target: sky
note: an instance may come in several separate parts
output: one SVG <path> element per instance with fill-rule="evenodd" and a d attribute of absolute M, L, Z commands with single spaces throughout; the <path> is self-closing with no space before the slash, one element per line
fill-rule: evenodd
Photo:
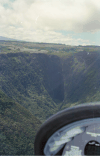
<path fill-rule="evenodd" d="M 19 40 L 34 42 L 59 43 L 60 43 L 68 45 L 100 45 L 100 0 L 0 0 L 0 36 L 11 38 Z"/>

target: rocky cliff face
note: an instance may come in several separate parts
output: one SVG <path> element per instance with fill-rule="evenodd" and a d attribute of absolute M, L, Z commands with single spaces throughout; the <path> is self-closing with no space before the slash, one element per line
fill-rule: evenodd
<path fill-rule="evenodd" d="M 75 53 L 71 53 L 71 55 L 66 55 L 62 57 L 57 56 L 48 54 L 22 53 L 16 53 L 0 54 L 0 86 L 1 90 L 25 107 L 40 119 L 44 121 L 45 119 L 59 110 L 64 108 L 74 103 L 78 104 L 83 102 L 98 101 L 100 100 L 100 63 L 100 52 L 90 52 L 83 50 L 85 51 Z"/>

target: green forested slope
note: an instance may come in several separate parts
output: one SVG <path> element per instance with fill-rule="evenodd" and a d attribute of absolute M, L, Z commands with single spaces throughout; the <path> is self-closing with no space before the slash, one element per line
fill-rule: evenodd
<path fill-rule="evenodd" d="M 65 108 L 73 106 L 78 104 L 90 102 L 100 101 L 100 47 L 92 46 L 69 46 L 57 44 L 47 44 L 16 42 L 1 41 L 0 44 L 0 91 L 0 110 L 0 154 L 3 155 L 33 155 L 34 151 L 34 140 L 37 130 L 41 124 L 43 122 L 49 117 L 59 111 Z"/>
<path fill-rule="evenodd" d="M 43 122 L 51 115 L 55 113 L 64 108 L 81 103 L 97 101 L 100 101 L 100 59 L 100 46 L 69 46 L 57 44 L 34 43 L 10 41 L 1 41 L 0 46 L 1 44 L 0 65 L 0 87 L 4 93 L 5 93 L 27 109 L 40 120 Z"/>
<path fill-rule="evenodd" d="M 41 124 L 41 122 L 34 117 L 29 111 L 22 106 L 17 103 L 15 103 L 12 99 L 7 96 L 1 91 L 0 92 L 0 155 L 33 155 L 34 153 L 34 140 L 36 133 L 38 129 Z"/>
<path fill-rule="evenodd" d="M 78 104 L 97 101 L 100 101 L 100 52 L 97 51 L 93 52 L 89 52 L 85 50 L 83 52 L 79 52 L 72 55 L 72 57 L 67 58 L 63 58 L 63 68 L 64 84 L 65 93 L 64 102 L 62 103 L 60 108 L 63 109 L 67 107 L 72 106 Z"/>
<path fill-rule="evenodd" d="M 56 77 L 54 76 L 58 71 L 59 73 L 59 68 L 62 68 L 59 65 L 59 61 L 56 64 L 55 60 L 59 60 L 58 58 L 56 59 L 56 56 L 52 56 L 54 57 L 52 58 L 44 54 L 39 54 L 21 53 L 11 53 L 7 54 L 1 54 L 0 57 L 0 86 L 3 91 L 9 96 L 29 110 L 42 121 L 43 120 L 44 120 L 52 114 L 56 112 L 57 110 L 57 105 L 54 100 L 53 101 L 55 92 L 53 90 L 55 83 L 58 83 L 57 85 L 59 86 L 59 77 L 57 78 L 58 82 L 56 82 Z"/>

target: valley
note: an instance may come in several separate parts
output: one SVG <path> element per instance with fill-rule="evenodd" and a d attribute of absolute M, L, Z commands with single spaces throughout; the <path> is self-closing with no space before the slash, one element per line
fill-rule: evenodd
<path fill-rule="evenodd" d="M 14 41 L 6 41 L 0 40 L 0 79 L 1 101 L 0 108 L 1 128 L 1 136 L 7 139 L 3 142 L 7 141 L 7 145 L 5 145 L 7 149 L 11 149 L 8 154 L 11 154 L 10 151 L 14 152 L 17 154 L 22 154 L 26 153 L 28 154 L 32 154 L 33 150 L 34 138 L 37 131 L 39 127 L 47 118 L 61 110 L 79 104 L 91 102 L 96 102 L 100 101 L 100 46 L 72 46 L 61 44 L 37 43 L 26 42 Z M 20 147 L 18 147 L 18 141 L 22 139 L 22 138 L 26 139 L 25 135 L 28 137 L 27 142 L 28 145 L 23 145 L 25 141 L 21 141 Z M 2 106 L 2 101 L 7 98 L 14 102 L 7 105 L 3 104 Z M 13 139 L 7 138 L 10 133 L 9 126 L 13 132 L 12 138 L 16 138 L 14 143 Z M 16 151 L 17 146 L 19 149 L 23 146 L 23 152 Z M 21 139 L 17 134 L 21 133 L 22 129 Z M 25 147 L 29 145 L 27 152 Z M 16 145 L 13 148 L 12 144 Z M 28 127 L 24 126 L 28 124 Z M 6 127 L 5 129 L 2 127 Z M 7 154 L 5 150 L 5 154 Z"/>

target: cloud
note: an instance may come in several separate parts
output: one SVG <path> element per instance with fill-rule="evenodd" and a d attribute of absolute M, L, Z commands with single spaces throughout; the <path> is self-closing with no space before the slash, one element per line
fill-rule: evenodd
<path fill-rule="evenodd" d="M 99 30 L 100 30 L 100 0 L 70 0 L 0 0 L 0 32 L 3 36 L 12 37 L 18 39 L 22 38 L 24 40 L 36 41 L 38 40 L 42 42 L 47 42 L 45 41 L 52 42 L 50 41 L 55 42 L 72 43 L 73 41 L 73 36 L 69 37 L 54 31 L 66 30 L 64 31 L 72 31 L 77 33 L 82 32 L 95 32 Z M 79 42 L 74 40 L 74 44 Z M 87 43 L 87 40 L 82 41 Z"/>

